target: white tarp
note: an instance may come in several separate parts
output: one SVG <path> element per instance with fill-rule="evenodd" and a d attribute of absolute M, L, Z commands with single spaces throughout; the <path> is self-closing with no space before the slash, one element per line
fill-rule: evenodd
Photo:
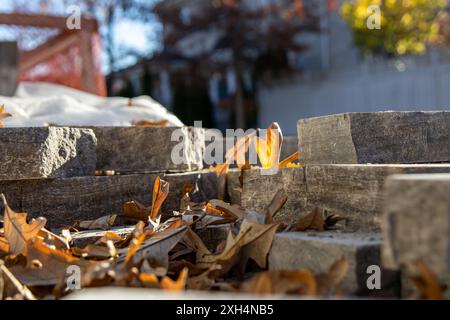
<path fill-rule="evenodd" d="M 132 99 L 132 106 L 128 107 L 129 99 L 120 97 L 105 98 L 63 86 L 46 83 L 21 82 L 14 97 L 8 97 L 0 96 L 0 105 L 4 104 L 6 112 L 11 113 L 14 117 L 3 119 L 5 127 L 43 126 L 47 125 L 96 126 L 130 126 L 132 121 L 147 121 L 154 122 L 168 120 L 167 126 L 184 126 L 181 121 L 160 104 L 148 96 L 140 96 Z"/>

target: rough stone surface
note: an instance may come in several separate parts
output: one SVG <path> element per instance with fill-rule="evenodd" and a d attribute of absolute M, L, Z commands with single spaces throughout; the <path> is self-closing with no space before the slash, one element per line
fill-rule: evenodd
<path fill-rule="evenodd" d="M 226 176 L 226 187 L 228 199 L 227 200 L 232 204 L 236 204 L 241 205 L 241 199 L 242 189 L 240 180 L 241 174 L 241 170 L 239 169 L 230 169 Z"/>
<path fill-rule="evenodd" d="M 253 210 L 261 213 L 269 204 L 279 189 L 284 188 L 288 196 L 288 199 L 285 205 L 275 217 L 275 221 L 296 221 L 303 211 L 304 214 L 306 207 L 306 190 L 305 177 L 303 168 L 283 168 L 273 175 L 264 175 L 265 169 L 258 169 L 244 170 L 243 175 L 243 188 L 241 198 L 241 204 L 244 208 Z"/>
<path fill-rule="evenodd" d="M 450 273 L 450 174 L 423 174 L 421 175 L 395 175 L 389 178 L 386 183 L 386 198 L 383 215 L 383 229 L 385 240 L 383 248 L 383 264 L 391 268 L 398 268 L 407 266 L 417 260 L 421 260 L 438 274 Z"/>
<path fill-rule="evenodd" d="M 16 211 L 27 212 L 33 217 L 43 216 L 48 219 L 48 224 L 52 227 L 59 227 L 71 225 L 77 221 L 95 219 L 104 215 L 122 212 L 123 204 L 127 201 L 136 200 L 147 206 L 151 205 L 152 193 L 154 181 L 158 174 L 134 174 L 130 175 L 100 176 L 57 179 L 26 180 L 13 182 L 0 182 L 0 192 L 5 194 L 12 209 Z M 188 183 L 194 186 L 196 182 L 199 188 L 198 197 L 204 200 L 217 197 L 217 178 L 215 172 L 202 172 L 159 174 L 162 179 L 170 182 L 170 193 L 163 206 L 162 211 L 169 213 L 179 209 L 183 186 Z M 0 212 L 4 212 L 1 207 Z"/>
<path fill-rule="evenodd" d="M 281 161 L 294 153 L 298 151 L 298 137 L 296 136 L 284 136 L 283 138 L 283 142 L 281 150 L 280 159 Z"/>
<path fill-rule="evenodd" d="M 96 154 L 96 145 L 97 141 L 91 129 L 81 129 L 61 127 L 45 127 L 31 128 L 0 128 L 0 180 L 12 180 L 42 178 L 58 178 L 93 175 L 95 174 Z"/>
<path fill-rule="evenodd" d="M 450 172 L 450 165 L 439 164 L 419 165 L 406 165 L 308 165 L 305 169 L 306 174 L 307 202 L 307 208 L 310 210 L 315 207 L 349 218 L 345 228 L 349 231 L 377 231 L 380 229 L 382 208 L 385 197 L 383 191 L 385 181 L 389 175 L 406 173 L 410 174 L 415 173 L 441 173 Z"/>
<path fill-rule="evenodd" d="M 400 293 L 399 283 L 400 279 L 398 272 L 385 269 L 381 269 L 381 290 L 368 290 L 367 281 L 370 275 L 367 271 L 367 266 L 381 264 L 380 253 L 382 241 L 381 236 L 377 234 L 324 232 L 319 233 L 313 232 L 307 233 L 291 232 L 276 234 L 269 256 L 269 270 L 288 270 L 309 269 L 315 273 L 326 272 L 334 262 L 342 257 L 346 258 L 349 264 L 349 271 L 341 286 L 344 293 L 362 296 L 398 297 Z"/>
<path fill-rule="evenodd" d="M 114 170 L 120 172 L 179 172 L 201 170 L 203 167 L 203 158 L 205 147 L 205 140 L 204 129 L 188 127 L 92 127 L 98 139 L 97 156 L 98 160 L 97 165 L 98 170 Z M 172 151 L 177 159 L 172 159 Z"/>
<path fill-rule="evenodd" d="M 298 130 L 300 162 L 304 164 L 335 164 L 378 163 L 413 163 L 450 162 L 450 112 L 376 112 L 374 113 L 347 113 L 306 119 L 298 120 Z"/>

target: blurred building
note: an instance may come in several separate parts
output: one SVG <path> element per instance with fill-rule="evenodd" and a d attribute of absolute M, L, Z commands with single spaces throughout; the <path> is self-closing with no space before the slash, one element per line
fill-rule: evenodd
<path fill-rule="evenodd" d="M 294 73 L 266 73 L 256 78 L 251 71 L 244 69 L 242 77 L 244 84 L 245 108 L 248 115 L 247 127 L 265 127 L 272 121 L 279 122 L 285 133 L 296 135 L 296 119 L 342 112 L 357 112 L 389 110 L 443 110 L 450 101 L 450 91 L 445 88 L 450 76 L 450 66 L 445 55 L 432 47 L 425 56 L 394 59 L 363 57 L 353 42 L 351 30 L 340 16 L 338 9 L 342 0 L 302 0 L 306 4 L 313 4 L 319 19 L 320 32 L 315 31 L 299 33 L 296 41 L 306 49 L 300 52 L 287 52 L 287 62 Z M 176 113 L 188 125 L 195 120 L 203 120 L 205 126 L 214 126 L 222 129 L 233 127 L 232 112 L 233 97 L 236 91 L 235 70 L 226 63 L 220 64 L 215 69 L 207 68 L 201 62 L 191 63 L 206 52 L 214 51 L 214 57 L 219 61 L 227 61 L 231 54 L 222 41 L 221 30 L 186 31 L 181 40 L 172 41 L 171 33 L 175 29 L 167 22 L 164 26 L 164 51 L 159 55 L 120 72 L 111 86 L 115 94 L 119 93 L 133 95 L 143 93 L 151 95 Z M 179 23 L 188 23 L 192 16 L 201 11 L 203 5 L 211 0 L 188 1 L 184 0 L 164 0 L 159 7 L 178 9 L 180 16 L 173 19 Z M 248 10 L 283 0 L 246 0 L 244 8 Z M 199 73 L 208 78 L 208 84 L 199 80 Z M 278 63 L 272 59 L 261 63 Z"/>

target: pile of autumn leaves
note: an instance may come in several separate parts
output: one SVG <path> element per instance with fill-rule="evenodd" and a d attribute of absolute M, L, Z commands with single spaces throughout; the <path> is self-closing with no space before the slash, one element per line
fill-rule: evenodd
<path fill-rule="evenodd" d="M 0 231 L 0 297 L 5 298 L 33 299 L 46 298 L 59 298 L 69 293 L 67 282 L 70 268 L 77 266 L 81 271 L 81 287 L 118 286 L 154 288 L 173 291 L 187 290 L 216 290 L 235 291 L 259 294 L 304 294 L 312 296 L 333 294 L 347 272 L 348 266 L 346 259 L 341 259 L 331 266 L 329 272 L 318 275 L 306 270 L 280 272 L 264 271 L 274 235 L 280 226 L 272 221 L 273 216 L 281 209 L 287 198 L 283 190 L 279 191 L 262 215 L 219 200 L 197 203 L 190 200 L 195 191 L 192 186 L 185 186 L 185 193 L 180 203 L 180 211 L 170 215 L 161 214 L 160 209 L 169 192 L 169 183 L 157 178 L 155 182 L 151 207 L 146 207 L 135 201 L 124 203 L 124 214 L 101 217 L 97 220 L 80 222 L 76 227 L 87 231 L 62 230 L 58 236 L 45 228 L 46 218 L 33 219 L 28 223 L 26 213 L 16 213 L 8 205 L 3 195 L 1 197 L 5 207 L 3 227 Z M 201 231 L 211 225 L 229 233 L 214 249 L 200 238 Z M 104 229 L 90 238 L 89 229 Z M 127 229 L 114 227 L 114 225 L 133 224 Z M 247 281 L 242 281 L 245 272 Z M 76 245 L 84 242 L 83 246 Z"/>

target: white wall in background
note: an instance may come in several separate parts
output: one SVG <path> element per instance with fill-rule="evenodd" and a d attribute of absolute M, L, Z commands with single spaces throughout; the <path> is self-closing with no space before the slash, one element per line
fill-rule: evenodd
<path fill-rule="evenodd" d="M 258 123 L 258 127 L 266 127 L 271 121 L 278 121 L 285 134 L 295 135 L 297 119 L 346 112 L 367 112 L 393 110 L 405 111 L 412 110 L 450 110 L 450 63 L 432 63 L 428 65 L 406 67 L 401 64 L 396 66 L 387 62 L 381 65 L 373 66 L 369 64 L 362 64 L 352 68 L 329 71 L 324 75 L 309 76 L 305 75 L 284 83 L 278 83 L 270 87 L 260 88 L 258 97 L 260 109 Z"/>

